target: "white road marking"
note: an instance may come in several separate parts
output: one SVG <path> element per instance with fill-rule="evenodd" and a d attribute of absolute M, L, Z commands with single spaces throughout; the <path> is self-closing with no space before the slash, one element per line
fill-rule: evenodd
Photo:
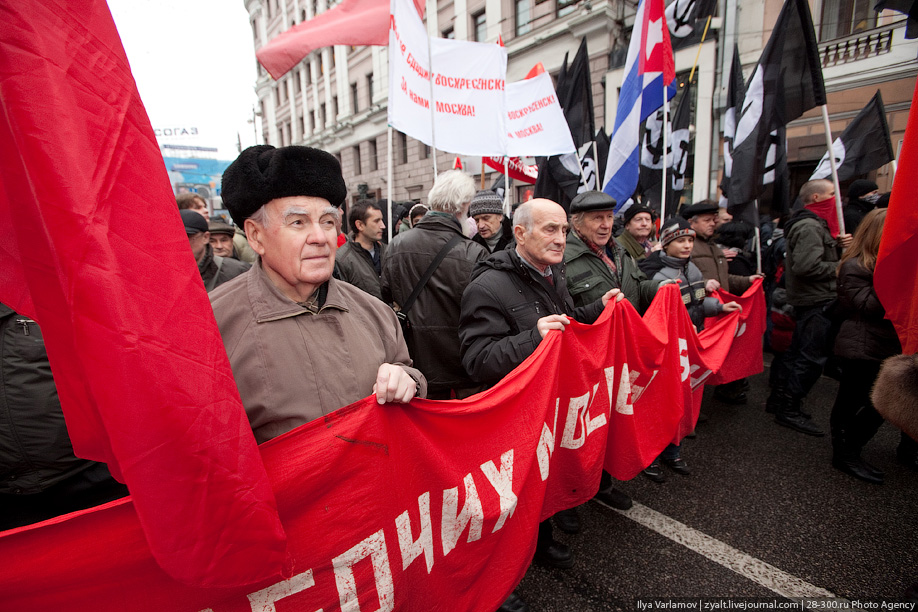
<path fill-rule="evenodd" d="M 595 502 L 613 510 L 655 532 L 774 592 L 781 597 L 790 598 L 837 598 L 835 594 L 822 588 L 818 587 L 751 556 L 727 544 L 691 527 L 636 502 L 630 510 L 625 511 L 617 510 L 595 499 Z"/>

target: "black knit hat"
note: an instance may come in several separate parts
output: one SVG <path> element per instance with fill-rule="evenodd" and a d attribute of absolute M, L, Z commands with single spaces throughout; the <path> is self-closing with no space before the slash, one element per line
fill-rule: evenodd
<path fill-rule="evenodd" d="M 694 237 L 696 233 L 691 227 L 689 221 L 679 216 L 669 218 L 661 225 L 661 232 L 660 236 L 661 246 L 664 247 L 672 241 L 684 236 L 690 236 Z"/>
<path fill-rule="evenodd" d="M 599 191 L 587 191 L 579 194 L 571 201 L 570 208 L 570 213 L 573 214 L 590 211 L 613 210 L 617 204 L 616 200 L 607 194 Z"/>
<path fill-rule="evenodd" d="M 654 213 L 652 209 L 646 206 L 638 204 L 633 204 L 623 213 L 623 221 L 626 226 L 637 214 L 644 213 L 648 213 L 653 220 L 654 216 Z"/>
<path fill-rule="evenodd" d="M 847 194 L 850 201 L 858 200 L 867 193 L 878 190 L 878 185 L 872 181 L 864 179 L 859 179 L 852 182 L 848 189 L 848 193 Z"/>
<path fill-rule="evenodd" d="M 278 198 L 298 196 L 311 196 L 325 199 L 333 206 L 340 207 L 348 194 L 339 163 L 335 157 L 324 151 L 306 146 L 291 146 L 278 148 L 268 145 L 248 147 L 224 172 L 222 182 L 222 199 L 237 226 L 242 227 L 246 219 L 267 203 Z"/>
<path fill-rule="evenodd" d="M 469 216 L 474 217 L 481 214 L 492 214 L 503 215 L 503 203 L 500 197 L 492 190 L 479 190 L 471 200 L 469 211 Z"/>

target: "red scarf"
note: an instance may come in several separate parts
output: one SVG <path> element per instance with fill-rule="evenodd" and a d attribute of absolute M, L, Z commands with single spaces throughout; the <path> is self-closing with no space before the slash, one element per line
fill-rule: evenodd
<path fill-rule="evenodd" d="M 812 212 L 827 222 L 831 236 L 836 239 L 839 234 L 839 222 L 837 214 L 835 197 L 811 203 L 805 206 L 806 209 Z"/>

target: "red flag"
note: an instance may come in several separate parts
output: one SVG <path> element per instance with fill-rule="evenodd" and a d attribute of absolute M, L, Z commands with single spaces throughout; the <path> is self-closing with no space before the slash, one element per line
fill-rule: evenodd
<path fill-rule="evenodd" d="M 257 59 L 273 78 L 277 80 L 295 66 L 311 51 L 333 45 L 375 45 L 384 46 L 388 44 L 390 0 L 343 0 L 340 4 L 306 21 L 301 22 L 275 37 L 255 52 Z M 424 13 L 424 0 L 415 0 L 415 5 L 422 18 Z"/>
<path fill-rule="evenodd" d="M 918 275 L 918 196 L 908 180 L 918 169 L 918 111 L 913 107 L 910 112 L 883 232 L 874 278 L 875 290 L 898 334 L 905 354 L 918 353 L 918 285 L 914 282 Z"/>
<path fill-rule="evenodd" d="M 533 78 L 538 75 L 544 73 L 545 71 L 544 65 L 539 61 L 527 74 L 523 80 Z"/>
<path fill-rule="evenodd" d="M 137 92 L 117 30 L 104 0 L 24 0 L 0 4 L 3 33 L 0 43 L 0 161 L 0 300 L 40 323 L 76 455 L 105 462 L 118 479 L 127 484 L 150 550 L 164 571 L 180 581 L 204 585 L 244 585 L 280 573 L 286 541 L 267 476 L 235 388 L 227 357 L 182 226 L 153 131 Z"/>
<path fill-rule="evenodd" d="M 525 165 L 519 157 L 512 157 L 508 159 L 507 169 L 511 178 L 528 184 L 535 184 L 538 176 L 538 165 Z M 505 169 L 503 157 L 482 157 L 483 163 L 489 167 L 503 174 Z"/>

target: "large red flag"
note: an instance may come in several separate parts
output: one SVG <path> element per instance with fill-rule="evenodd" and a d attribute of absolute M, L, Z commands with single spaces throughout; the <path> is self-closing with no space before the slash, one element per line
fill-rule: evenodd
<path fill-rule="evenodd" d="M 905 354 L 918 353 L 918 286 L 915 281 L 918 276 L 918 198 L 910 180 L 918 169 L 918 110 L 911 108 L 883 232 L 874 278 L 875 290 L 898 334 Z M 918 83 L 914 93 L 918 95 Z"/>
<path fill-rule="evenodd" d="M 187 583 L 214 586 L 248 584 L 280 573 L 285 553 L 285 537 L 265 471 L 237 393 L 222 342 L 182 225 L 154 134 L 138 94 L 112 17 L 104 0 L 21 0 L 0 5 L 0 300 L 40 323 L 76 455 L 106 462 L 114 475 L 128 485 L 139 521 L 154 558 L 171 577 Z"/>
<path fill-rule="evenodd" d="M 275 80 L 287 73 L 312 51 L 334 45 L 387 45 L 389 40 L 390 0 L 343 0 L 340 4 L 306 21 L 301 22 L 280 34 L 255 52 L 257 59 Z M 415 5 L 420 15 L 424 13 L 424 0 L 415 0 Z"/>

